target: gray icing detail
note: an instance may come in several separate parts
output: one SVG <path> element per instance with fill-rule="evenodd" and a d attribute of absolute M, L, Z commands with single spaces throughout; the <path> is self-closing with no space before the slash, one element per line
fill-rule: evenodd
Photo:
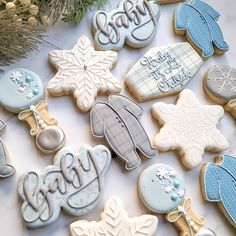
<path fill-rule="evenodd" d="M 140 156 L 137 150 L 141 151 L 147 158 L 151 158 L 156 157 L 157 151 L 153 148 L 152 148 L 148 137 L 144 129 L 139 120 L 142 115 L 142 108 L 131 100 L 123 96 L 115 95 L 111 95 L 108 101 L 103 103 L 101 102 L 96 103 L 93 107 L 90 114 L 91 115 L 90 119 L 92 134 L 98 137 L 105 137 L 110 146 L 117 155 L 122 161 L 126 163 L 126 169 L 131 170 L 137 167 L 141 162 Z"/>
<path fill-rule="evenodd" d="M 196 234 L 195 236 L 216 236 L 216 233 L 210 229 L 206 228 L 201 228 Z"/>
<path fill-rule="evenodd" d="M 209 70 L 204 81 L 204 85 L 209 92 L 214 96 L 221 99 L 228 101 L 236 98 L 236 69 L 233 68 L 227 65 L 213 65 Z"/>
<path fill-rule="evenodd" d="M 10 163 L 8 153 L 5 146 L 0 139 L 0 178 L 5 178 L 10 176 L 14 174 L 15 170 L 13 166 Z M 5 124 L 4 122 L 0 120 L 0 135 L 5 128 Z"/>
<path fill-rule="evenodd" d="M 159 3 L 155 1 L 139 0 L 121 0 L 117 8 L 108 13 L 101 11 L 97 11 L 94 15 L 92 25 L 93 31 L 95 35 L 94 39 L 96 47 L 102 50 L 119 50 L 123 47 L 125 43 L 132 47 L 138 48 L 143 47 L 147 45 L 152 41 L 156 34 L 157 22 L 159 18 L 160 14 L 160 8 Z"/>
<path fill-rule="evenodd" d="M 103 177 L 110 162 L 111 156 L 110 152 L 104 145 L 99 145 L 93 148 L 86 145 L 84 145 L 78 153 L 68 147 L 61 149 L 54 158 L 54 165 L 48 167 L 41 173 L 34 171 L 30 171 L 22 176 L 19 180 L 18 185 L 18 192 L 23 202 L 21 209 L 22 215 L 25 222 L 28 227 L 33 228 L 44 226 L 54 222 L 59 216 L 61 208 L 65 210 L 68 213 L 75 216 L 84 215 L 90 211 L 97 205 L 103 186 Z"/>

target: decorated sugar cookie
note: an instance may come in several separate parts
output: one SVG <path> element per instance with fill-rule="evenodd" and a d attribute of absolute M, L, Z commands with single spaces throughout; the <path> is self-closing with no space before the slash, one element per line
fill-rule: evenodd
<path fill-rule="evenodd" d="M 5 146 L 0 139 L 0 178 L 5 178 L 10 176 L 14 174 L 15 170 L 13 166 L 10 163 L 10 159 L 8 153 L 8 152 Z M 0 120 L 0 134 L 2 133 L 6 126 L 4 122 Z"/>
<path fill-rule="evenodd" d="M 131 47 L 138 48 L 144 47 L 151 43 L 154 38 L 156 34 L 157 28 L 157 23 L 160 16 L 160 7 L 158 2 L 154 0 L 149 1 L 147 0 L 121 0 L 117 8 L 109 12 L 97 11 L 94 15 L 92 23 L 92 29 L 94 33 L 94 39 L 96 48 L 103 50 L 119 50 L 123 47 L 125 43 Z"/>
<path fill-rule="evenodd" d="M 142 57 L 138 61 L 125 76 L 126 80 L 125 79 L 126 84 L 130 90 L 135 96 L 139 101 L 143 101 L 147 100 L 175 94 L 182 90 L 186 85 L 190 81 L 200 68 L 203 62 L 201 58 L 191 46 L 189 43 L 178 43 L 176 44 L 153 48 L 151 49 Z"/>
<path fill-rule="evenodd" d="M 190 90 L 185 89 L 181 92 L 176 105 L 162 103 L 162 102 L 155 103 L 152 108 L 152 114 L 163 126 L 155 137 L 154 142 L 155 146 L 161 151 L 173 150 L 177 150 L 181 157 L 181 160 L 185 167 L 191 169 L 196 167 L 201 163 L 205 148 L 210 151 L 220 152 L 228 148 L 229 144 L 225 137 L 221 133 L 216 126 L 219 121 L 224 115 L 224 111 L 222 107 L 217 105 L 201 105 L 194 93 Z"/>
<path fill-rule="evenodd" d="M 68 213 L 75 216 L 84 215 L 90 211 L 97 205 L 103 186 L 103 177 L 110 162 L 111 156 L 110 152 L 104 145 L 99 145 L 93 148 L 85 145 L 77 152 L 68 147 L 61 149 L 56 155 L 54 161 L 54 165 L 49 166 L 42 172 L 30 171 L 21 177 L 18 183 L 18 192 L 23 202 L 21 209 L 22 215 L 25 222 L 28 227 L 33 228 L 44 226 L 54 222 L 58 217 L 62 208 Z"/>
<path fill-rule="evenodd" d="M 50 95 L 56 96 L 60 96 L 72 94 L 75 98 L 78 107 L 81 111 L 86 112 L 90 110 L 98 93 L 102 94 L 109 93 L 119 93 L 121 89 L 121 83 L 114 77 L 110 71 L 112 67 L 117 61 L 118 54 L 113 51 L 108 51 L 104 52 L 100 51 L 95 51 L 89 40 L 86 36 L 82 36 L 71 50 L 57 50 L 49 53 L 49 61 L 57 70 L 56 74 L 49 82 L 47 88 Z"/>
<path fill-rule="evenodd" d="M 236 158 L 232 156 L 228 155 L 217 156 L 214 163 L 204 164 L 201 171 L 201 175 L 200 180 L 201 178 L 202 189 L 203 195 L 206 200 L 210 202 L 215 202 L 219 204 L 220 208 L 223 212 L 227 218 L 232 224 L 236 228 L 236 204 L 235 200 L 236 192 Z"/>
<path fill-rule="evenodd" d="M 42 151 L 47 153 L 51 153 L 56 151 L 60 149 L 64 144 L 65 140 L 65 136 L 63 130 L 57 126 L 57 121 L 53 117 L 49 116 L 47 109 L 47 103 L 44 99 L 44 90 L 42 82 L 38 75 L 29 70 L 21 68 L 11 70 L 4 74 L 0 81 L 0 105 L 2 106 L 11 112 L 18 113 L 18 118 L 23 121 L 27 122 L 30 128 L 30 134 L 36 137 L 36 144 L 38 148 Z"/>
<path fill-rule="evenodd" d="M 97 222 L 94 221 L 90 222 L 85 220 L 80 220 L 71 224 L 70 226 L 71 236 L 80 236 L 84 235 L 88 236 L 99 235 L 109 236 L 114 235 L 131 236 L 149 236 L 154 235 L 157 228 L 158 222 L 157 217 L 150 215 L 144 215 L 137 217 L 129 218 L 127 213 L 124 209 L 121 201 L 117 196 L 113 196 L 106 202 L 104 210 L 101 216 L 101 220 Z"/>
<path fill-rule="evenodd" d="M 217 21 L 220 16 L 220 14 L 209 5 L 201 0 L 193 0 L 189 3 L 180 3 L 177 8 L 175 14 L 175 33 L 182 35 L 186 34 L 187 39 L 196 49 L 200 53 L 204 59 L 206 59 L 211 56 L 215 53 L 217 54 L 221 54 L 228 50 L 229 48 L 228 44 L 224 40 L 223 34 L 220 27 L 217 23 Z"/>
<path fill-rule="evenodd" d="M 167 165 L 163 164 L 155 164 L 145 169 L 139 178 L 138 187 L 139 196 L 146 207 L 150 209 L 151 211 L 156 213 L 165 214 L 168 221 L 175 224 L 180 231 L 180 236 L 217 236 L 212 230 L 205 228 L 204 223 L 204 218 L 199 216 L 195 214 L 191 207 L 191 199 L 185 199 L 185 185 L 180 175 L 171 167 Z"/>
<path fill-rule="evenodd" d="M 94 105 L 91 111 L 90 116 L 90 122 L 91 126 L 92 134 L 97 137 L 105 137 L 108 143 L 112 149 L 122 161 L 126 163 L 126 169 L 131 170 L 137 167 L 141 162 L 138 150 L 148 158 L 152 158 L 157 155 L 157 151 L 153 148 L 152 148 L 148 137 L 144 129 L 139 120 L 143 112 L 142 108 L 131 100 L 123 96 L 115 95 L 110 95 L 108 102 L 99 102 Z"/>
<path fill-rule="evenodd" d="M 213 65 L 208 71 L 205 76 L 203 80 L 203 86 L 208 96 L 214 101 L 219 104 L 224 105 L 224 109 L 232 114 L 235 119 L 236 117 L 236 69 L 231 67 L 227 65 Z"/>

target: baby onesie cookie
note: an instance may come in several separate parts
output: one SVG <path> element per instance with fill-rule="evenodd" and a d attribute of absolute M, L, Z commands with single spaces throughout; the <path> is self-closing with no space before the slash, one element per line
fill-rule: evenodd
<path fill-rule="evenodd" d="M 6 72 L 0 80 L 0 105 L 11 112 L 18 113 L 18 118 L 23 121 L 27 122 L 30 128 L 30 134 L 36 137 L 36 144 L 38 148 L 42 151 L 46 153 L 50 153 L 54 152 L 58 150 L 63 146 L 65 141 L 65 137 L 64 133 L 61 128 L 57 127 L 57 121 L 53 117 L 49 116 L 47 109 L 47 103 L 44 99 L 44 90 L 42 82 L 38 75 L 31 71 L 23 68 L 18 68 Z"/>
<path fill-rule="evenodd" d="M 206 150 L 219 152 L 228 148 L 229 144 L 225 137 L 221 133 L 216 126 L 219 121 L 224 115 L 224 111 L 222 107 L 217 105 L 201 105 L 194 93 L 190 90 L 185 89 L 180 94 L 176 105 L 162 103 L 162 102 L 155 103 L 152 108 L 152 114 L 163 126 L 155 137 L 154 142 L 155 146 L 161 151 L 173 150 L 177 150 L 181 157 L 182 162 L 186 168 L 191 169 L 196 167 L 201 163 L 205 148 Z"/>
<path fill-rule="evenodd" d="M 201 55 L 205 59 L 211 56 L 215 53 L 218 54 L 222 54 L 230 48 L 224 40 L 223 34 L 217 22 L 217 21 L 220 16 L 220 14 L 209 5 L 204 2 L 200 0 L 193 0 L 189 3 L 180 3 L 177 8 L 175 14 L 175 33 L 182 35 L 186 34 L 187 39 Z"/>
<path fill-rule="evenodd" d="M 56 74 L 49 82 L 47 88 L 50 95 L 56 96 L 60 96 L 72 94 L 75 98 L 78 107 L 81 111 L 86 112 L 90 110 L 98 93 L 102 94 L 111 93 L 119 93 L 121 89 L 121 83 L 114 77 L 110 71 L 112 67 L 117 61 L 118 54 L 113 51 L 95 51 L 89 40 L 86 36 L 82 36 L 71 50 L 57 50 L 49 53 L 49 61 L 57 70 Z"/>
<path fill-rule="evenodd" d="M 139 120 L 141 117 L 143 112 L 142 108 L 131 100 L 123 96 L 115 95 L 110 95 L 108 102 L 99 102 L 94 105 L 91 111 L 90 116 L 90 120 L 91 128 L 93 136 L 100 137 L 105 137 L 108 143 L 112 149 L 122 161 L 126 163 L 126 169 L 131 170 L 137 167 L 141 162 L 140 156 L 137 151 L 138 150 L 148 158 L 152 158 L 157 155 L 157 151 L 153 148 L 152 148 L 148 137 L 144 129 Z"/>
<path fill-rule="evenodd" d="M 209 97 L 210 98 L 215 102 L 219 104 L 224 105 L 224 109 L 232 114 L 233 117 L 236 118 L 236 69 L 233 68 L 227 65 L 215 65 L 211 67 L 210 67 L 203 80 L 203 85 L 204 89 Z"/>
<path fill-rule="evenodd" d="M 216 236 L 216 234 L 211 230 L 204 227 L 204 218 L 197 216 L 191 208 L 191 203 L 190 199 L 185 200 L 185 186 L 184 182 L 178 173 L 171 167 L 167 165 L 163 164 L 155 164 L 145 169 L 139 178 L 138 187 L 139 196 L 146 207 L 153 212 L 158 213 L 165 214 L 168 221 L 175 224 L 180 231 L 180 236 Z"/>
<path fill-rule="evenodd" d="M 131 47 L 135 48 L 139 48 L 144 47 L 151 43 L 154 38 L 156 34 L 158 20 L 160 16 L 160 7 L 158 2 L 154 0 L 146 1 L 148 0 L 121 0 L 117 8 L 109 12 L 99 11 L 95 12 L 92 22 L 92 30 L 94 34 L 95 47 L 101 50 L 114 50 L 118 51 L 123 47 L 125 43 Z"/>
<path fill-rule="evenodd" d="M 113 196 L 106 202 L 104 210 L 101 216 L 101 220 L 97 222 L 93 221 L 90 222 L 85 220 L 80 220 L 71 224 L 70 226 L 71 236 L 80 236 L 84 235 L 88 236 L 97 235 L 112 236 L 110 235 L 135 236 L 149 236 L 153 235 L 156 231 L 158 225 L 158 221 L 157 217 L 150 215 L 143 215 L 139 217 L 129 218 L 127 213 L 124 209 L 121 201 L 117 196 Z"/>
<path fill-rule="evenodd" d="M 182 90 L 197 72 L 200 68 L 203 63 L 202 59 L 191 46 L 190 44 L 185 42 L 186 43 L 180 43 L 159 47 L 153 48 L 150 50 L 142 57 L 139 60 L 130 70 L 125 77 L 126 79 L 125 81 L 127 86 L 139 101 L 143 101 L 161 97 L 169 95 L 175 94 Z"/>
<path fill-rule="evenodd" d="M 13 166 L 10 163 L 10 159 L 8 153 L 8 152 L 5 146 L 0 139 L 0 178 L 5 178 L 10 176 L 14 174 L 15 170 Z M 2 133 L 6 126 L 4 122 L 0 120 L 0 136 L 1 134 Z"/>
<path fill-rule="evenodd" d="M 210 202 L 214 202 L 218 203 L 221 209 L 227 218 L 232 224 L 236 228 L 236 204 L 235 200 L 236 192 L 236 158 L 232 156 L 228 155 L 217 156 L 214 163 L 208 163 L 203 165 L 200 178 L 201 180 L 202 192 L 205 199 Z"/>
<path fill-rule="evenodd" d="M 111 155 L 109 150 L 104 145 L 99 145 L 93 148 L 85 145 L 78 152 L 68 147 L 61 149 L 56 155 L 54 161 L 54 165 L 49 166 L 41 173 L 34 171 L 30 171 L 22 176 L 19 180 L 18 185 L 18 192 L 23 202 L 21 209 L 23 218 L 27 226 L 31 228 L 35 228 L 48 225 L 56 220 L 60 213 L 61 208 L 67 212 L 67 213 L 75 216 L 84 215 L 96 207 L 103 187 L 103 177 L 110 163 Z"/>

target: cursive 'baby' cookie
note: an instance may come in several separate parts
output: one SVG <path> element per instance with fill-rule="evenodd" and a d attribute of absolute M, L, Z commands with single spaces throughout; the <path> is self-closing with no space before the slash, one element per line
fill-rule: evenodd
<path fill-rule="evenodd" d="M 10 159 L 8 153 L 8 152 L 5 146 L 0 139 L 0 178 L 5 178 L 10 176 L 14 174 L 15 170 L 13 166 L 10 163 Z M 0 134 L 2 133 L 6 126 L 4 122 L 0 120 Z"/>
<path fill-rule="evenodd" d="M 236 69 L 231 67 L 227 65 L 215 65 L 211 67 L 210 67 L 203 80 L 203 86 L 206 93 L 212 100 L 219 104 L 224 105 L 224 109 L 232 114 L 235 119 L 236 117 Z"/>
<path fill-rule="evenodd" d="M 180 236 L 216 236 L 216 234 L 211 230 L 204 227 L 204 218 L 197 216 L 191 208 L 191 203 L 190 199 L 185 200 L 185 185 L 180 175 L 171 167 L 167 165 L 163 164 L 155 164 L 145 169 L 141 175 L 139 179 L 138 186 L 138 192 L 141 199 L 145 206 L 155 213 L 167 214 L 166 217 L 168 221 L 175 224 L 180 231 Z"/>
<path fill-rule="evenodd" d="M 103 186 L 103 177 L 110 162 L 111 156 L 110 152 L 104 145 L 99 145 L 93 148 L 86 145 L 80 149 L 78 153 L 68 147 L 61 149 L 56 155 L 54 161 L 54 165 L 48 167 L 41 173 L 34 171 L 30 171 L 22 176 L 19 180 L 18 185 L 18 192 L 23 202 L 21 209 L 23 218 L 28 227 L 33 228 L 45 226 L 55 221 L 58 217 L 62 208 L 69 214 L 77 216 L 86 214 L 97 205 Z"/>
<path fill-rule="evenodd" d="M 151 158 L 156 157 L 157 151 L 153 148 L 152 148 L 148 137 L 144 129 L 139 120 L 142 115 L 143 111 L 141 107 L 128 98 L 123 96 L 115 95 L 111 95 L 108 101 L 103 103 L 101 102 L 96 103 L 93 107 L 90 114 L 90 120 L 91 128 L 93 136 L 100 137 L 105 137 L 110 146 L 120 159 L 126 163 L 126 169 L 131 170 L 137 167 L 141 162 L 141 160 L 137 150 L 141 151 L 147 158 Z"/>
<path fill-rule="evenodd" d="M 186 34 L 187 39 L 202 56 L 205 60 L 206 59 L 214 54 L 214 52 L 217 54 L 222 54 L 230 48 L 225 41 L 221 30 L 217 22 L 217 21 L 220 16 L 220 14 L 209 5 L 204 2 L 200 0 L 193 0 L 189 3 L 180 3 L 177 8 L 175 14 L 175 33 L 182 35 Z"/>
<path fill-rule="evenodd" d="M 182 90 L 186 85 L 190 81 L 200 68 L 203 62 L 201 58 L 191 46 L 190 44 L 185 42 L 186 43 L 179 43 L 150 49 L 131 69 L 126 75 L 125 78 L 126 85 L 139 101 L 143 101 L 147 100 L 175 94 Z"/>
<path fill-rule="evenodd" d="M 218 152 L 225 150 L 229 147 L 229 143 L 216 127 L 217 124 L 224 114 L 224 111 L 222 107 L 217 105 L 201 105 L 194 93 L 190 90 L 185 89 L 180 94 L 176 105 L 162 103 L 162 102 L 155 103 L 152 108 L 152 114 L 163 126 L 160 131 L 156 136 L 154 140 L 154 144 L 160 151 L 177 150 L 181 156 L 181 159 L 186 168 L 192 169 L 201 164 L 203 154 L 205 149 Z"/>
<path fill-rule="evenodd" d="M 47 103 L 44 99 L 44 89 L 42 81 L 38 75 L 31 71 L 23 68 L 18 68 L 6 72 L 0 80 L 0 105 L 11 112 L 19 114 L 18 115 L 19 120 L 26 121 L 30 128 L 30 134 L 36 137 L 36 144 L 38 148 L 42 151 L 46 153 L 52 153 L 57 151 L 63 146 L 65 141 L 65 137 L 64 133 L 61 128 L 58 127 L 56 119 L 52 117 L 48 114 L 47 107 Z"/>
<path fill-rule="evenodd" d="M 104 94 L 109 93 L 119 93 L 121 89 L 121 83 L 114 77 L 110 71 L 110 70 L 115 62 L 116 64 L 118 55 L 113 51 L 95 51 L 89 40 L 86 36 L 82 36 L 71 50 L 57 50 L 49 53 L 49 61 L 57 70 L 56 75 L 48 82 L 47 89 L 50 95 L 56 96 L 60 96 L 72 94 L 75 98 L 78 107 L 81 111 L 86 112 L 90 110 L 98 93 Z"/>
<path fill-rule="evenodd" d="M 80 236 L 85 235 L 89 236 L 96 235 L 101 235 L 108 236 L 112 235 L 133 236 L 140 236 L 138 235 L 149 236 L 154 235 L 157 228 L 158 222 L 157 217 L 150 215 L 143 215 L 139 217 L 129 218 L 127 213 L 124 209 L 121 201 L 117 196 L 113 196 L 106 202 L 104 210 L 101 215 L 101 219 L 99 222 L 82 220 L 75 222 L 70 225 L 70 229 L 72 236 Z"/>
<path fill-rule="evenodd" d="M 108 13 L 103 11 L 99 11 L 95 12 L 92 22 L 92 28 L 94 35 L 95 47 L 101 50 L 119 50 L 123 47 L 125 43 L 131 47 L 138 48 L 146 46 L 151 43 L 154 38 L 156 34 L 157 28 L 157 22 L 159 18 L 160 14 L 160 7 L 158 2 L 154 0 L 121 0 L 117 8 L 113 10 Z"/>
<path fill-rule="evenodd" d="M 230 222 L 231 222 L 234 227 L 236 227 L 236 203 L 235 199 L 236 193 L 236 158 L 232 156 L 228 155 L 217 156 L 214 163 L 210 163 L 204 164 L 202 168 L 200 177 L 203 195 L 205 199 L 210 202 L 217 202 L 225 215 Z"/>

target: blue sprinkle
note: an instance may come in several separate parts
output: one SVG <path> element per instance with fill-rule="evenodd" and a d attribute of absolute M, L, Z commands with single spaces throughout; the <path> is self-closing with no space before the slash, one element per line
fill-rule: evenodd
<path fill-rule="evenodd" d="M 174 193 L 171 195 L 171 199 L 174 201 L 176 201 L 178 197 L 176 193 Z"/>
<path fill-rule="evenodd" d="M 28 83 L 33 81 L 33 80 L 32 76 L 28 75 L 25 77 L 25 81 Z"/>
<path fill-rule="evenodd" d="M 40 94 L 39 93 L 39 89 L 38 88 L 34 88 L 33 90 L 33 94 L 36 95 Z"/>
<path fill-rule="evenodd" d="M 177 188 L 180 186 L 180 182 L 177 180 L 176 179 L 173 183 L 174 187 Z"/>

